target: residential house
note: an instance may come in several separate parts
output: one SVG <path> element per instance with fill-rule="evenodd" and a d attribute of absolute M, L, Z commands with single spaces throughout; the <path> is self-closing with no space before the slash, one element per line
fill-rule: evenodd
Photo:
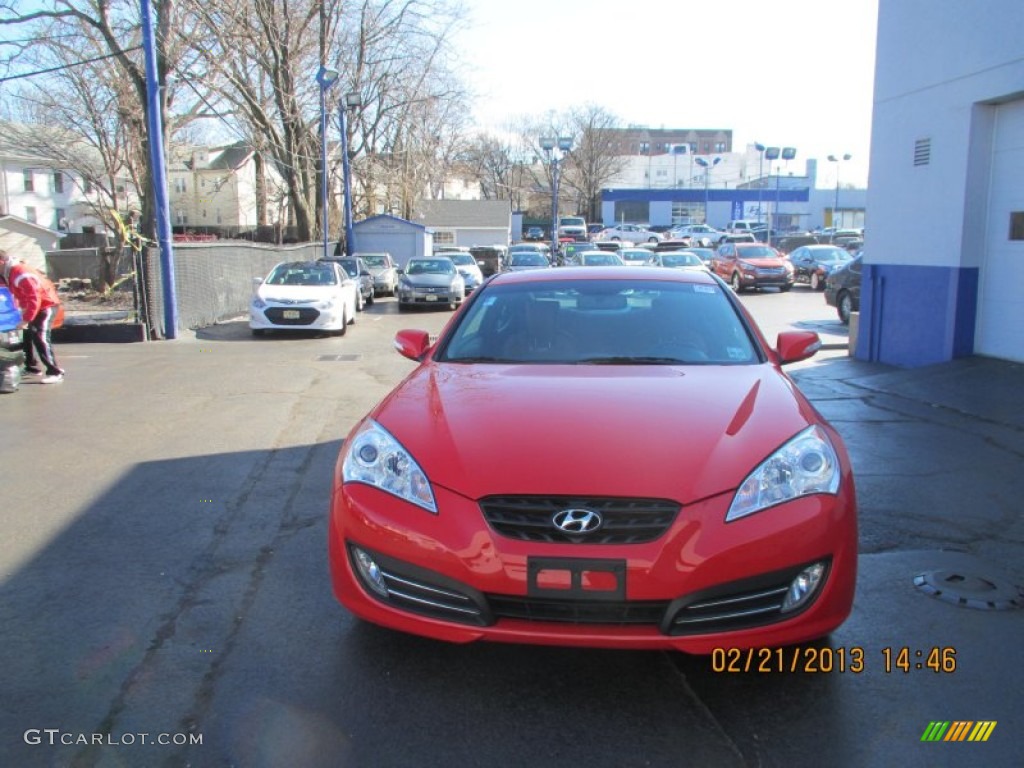
<path fill-rule="evenodd" d="M 42 271 L 46 271 L 46 252 L 56 250 L 61 234 L 56 231 L 36 223 L 28 221 L 17 215 L 0 215 L 0 249 L 20 258 L 31 266 Z"/>
<path fill-rule="evenodd" d="M 287 219 L 287 201 L 283 179 L 274 162 L 259 155 L 252 147 L 241 142 L 227 146 L 181 148 L 172 151 L 168 169 L 168 180 L 170 188 L 169 204 L 172 227 L 177 234 L 189 232 L 215 234 L 221 237 L 250 236 L 260 227 L 281 227 Z"/>

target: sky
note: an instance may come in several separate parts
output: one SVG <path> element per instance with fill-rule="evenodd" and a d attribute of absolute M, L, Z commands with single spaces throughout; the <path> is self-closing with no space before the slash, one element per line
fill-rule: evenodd
<path fill-rule="evenodd" d="M 467 10 L 466 28 L 455 37 L 462 64 L 456 69 L 475 95 L 472 112 L 479 127 L 499 134 L 515 117 L 564 111 L 572 106 L 599 105 L 618 117 L 623 125 L 642 125 L 652 128 L 732 129 L 734 152 L 754 143 L 798 149 L 790 170 L 800 173 L 807 158 L 818 159 L 818 187 L 835 187 L 837 164 L 826 161 L 828 155 L 852 155 L 838 168 L 841 184 L 867 185 L 878 0 L 508 0 L 462 0 Z"/>

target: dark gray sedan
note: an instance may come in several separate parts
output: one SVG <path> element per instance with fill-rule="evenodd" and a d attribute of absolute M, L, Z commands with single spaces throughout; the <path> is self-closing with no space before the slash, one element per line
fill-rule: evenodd
<path fill-rule="evenodd" d="M 446 305 L 452 309 L 457 308 L 465 298 L 465 282 L 451 258 L 436 256 L 435 257 L 410 259 L 399 279 L 397 291 L 400 311 L 415 306 L 429 306 Z"/>

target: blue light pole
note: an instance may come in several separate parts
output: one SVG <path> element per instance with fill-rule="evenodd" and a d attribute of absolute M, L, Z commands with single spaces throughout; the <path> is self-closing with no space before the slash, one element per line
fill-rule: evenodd
<path fill-rule="evenodd" d="M 573 141 L 571 137 L 560 137 L 556 138 L 542 137 L 539 142 L 551 166 L 552 180 L 552 228 L 551 232 L 552 246 L 552 256 L 557 255 L 559 246 L 558 229 L 558 203 L 559 181 L 559 169 L 560 163 L 571 150 Z M 558 154 L 554 153 L 557 147 Z"/>
<path fill-rule="evenodd" d="M 150 0 L 143 0 L 141 10 L 147 101 L 147 129 L 151 168 L 152 192 L 154 196 L 155 221 L 161 257 L 161 278 L 164 308 L 164 338 L 176 340 L 178 320 L 173 251 L 167 186 L 166 163 L 163 140 L 162 114 L 151 4 Z"/>
<path fill-rule="evenodd" d="M 721 157 L 716 157 L 710 162 L 701 157 L 697 157 L 695 160 L 696 163 L 705 169 L 704 175 L 705 179 L 705 200 L 704 223 L 706 226 L 708 223 L 709 193 L 709 180 L 711 169 L 721 161 Z"/>
<path fill-rule="evenodd" d="M 336 83 L 339 77 L 338 70 L 321 66 L 316 76 L 316 80 L 320 89 L 320 122 L 321 152 L 321 195 L 322 217 L 323 250 L 322 258 L 327 259 L 329 255 L 328 240 L 329 236 L 328 215 L 328 192 L 329 182 L 327 162 L 327 124 L 326 91 Z"/>
<path fill-rule="evenodd" d="M 346 256 L 351 256 L 353 252 L 353 213 L 351 199 L 351 176 L 347 122 L 347 110 L 362 107 L 361 95 L 357 92 L 350 92 L 345 95 L 344 102 L 341 106 L 340 113 L 341 146 L 343 174 L 344 200 L 344 229 L 345 235 L 344 252 Z"/>

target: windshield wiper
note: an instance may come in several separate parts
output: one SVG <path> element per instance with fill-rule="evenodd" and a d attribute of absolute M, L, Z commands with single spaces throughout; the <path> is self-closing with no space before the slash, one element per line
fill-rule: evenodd
<path fill-rule="evenodd" d="M 576 363 L 581 364 L 612 365 L 635 365 L 662 364 L 674 365 L 681 364 L 687 364 L 688 361 L 673 357 L 655 356 L 609 356 L 605 357 L 594 357 L 577 360 Z"/>
<path fill-rule="evenodd" d="M 501 363 L 512 362 L 505 358 L 490 356 L 475 356 L 471 357 L 448 357 L 440 362 L 459 363 Z"/>

